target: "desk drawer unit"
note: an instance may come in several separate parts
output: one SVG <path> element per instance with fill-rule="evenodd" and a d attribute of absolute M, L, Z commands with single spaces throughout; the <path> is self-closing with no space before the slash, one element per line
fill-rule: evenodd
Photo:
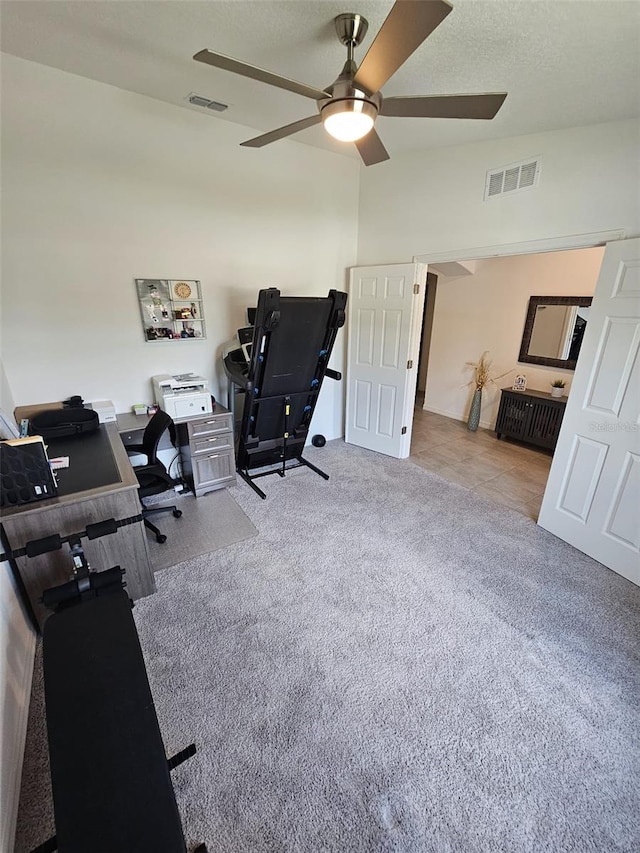
<path fill-rule="evenodd" d="M 198 497 L 210 491 L 235 483 L 235 459 L 233 443 L 233 426 L 231 412 L 224 411 L 198 419 L 191 420 L 187 423 L 193 480 L 194 492 Z"/>
<path fill-rule="evenodd" d="M 230 413 L 220 413 L 201 418 L 188 421 L 188 429 L 190 441 L 196 438 L 230 430 L 231 426 L 231 418 Z"/>
<path fill-rule="evenodd" d="M 208 454 L 222 450 L 229 450 L 231 447 L 231 435 L 228 431 L 223 433 L 214 435 L 209 437 L 201 437 L 191 440 L 190 444 L 192 454 Z"/>

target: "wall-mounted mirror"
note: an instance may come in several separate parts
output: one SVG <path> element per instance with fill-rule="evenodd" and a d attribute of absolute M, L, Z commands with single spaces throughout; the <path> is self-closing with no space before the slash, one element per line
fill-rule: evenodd
<path fill-rule="evenodd" d="M 529 303 L 518 361 L 566 369 L 574 370 L 587 324 L 592 297 L 571 297 L 531 296 Z"/>

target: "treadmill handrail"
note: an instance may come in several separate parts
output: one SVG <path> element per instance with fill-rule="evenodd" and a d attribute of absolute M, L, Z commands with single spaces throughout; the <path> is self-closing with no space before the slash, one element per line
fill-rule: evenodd
<path fill-rule="evenodd" d="M 253 391 L 254 384 L 248 377 L 248 376 L 242 373 L 242 365 L 238 364 L 230 359 L 230 354 L 227 354 L 223 359 L 223 366 L 228 379 L 246 391 Z"/>

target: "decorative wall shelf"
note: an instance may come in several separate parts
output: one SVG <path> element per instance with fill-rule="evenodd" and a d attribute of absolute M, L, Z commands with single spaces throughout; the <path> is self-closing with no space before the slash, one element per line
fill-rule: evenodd
<path fill-rule="evenodd" d="M 206 338 L 206 331 L 200 281 L 190 280 L 135 279 L 145 340 L 149 342 L 202 339 Z"/>

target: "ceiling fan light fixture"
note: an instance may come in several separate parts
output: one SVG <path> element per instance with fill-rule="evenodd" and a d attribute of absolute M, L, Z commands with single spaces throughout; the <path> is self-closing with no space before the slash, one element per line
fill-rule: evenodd
<path fill-rule="evenodd" d="M 391 96 L 383 100 L 382 90 L 387 82 L 453 10 L 450 0 L 411 1 L 396 0 L 359 64 L 354 60 L 354 51 L 363 41 L 368 25 L 366 19 L 356 13 L 344 13 L 333 18 L 339 42 L 347 48 L 347 59 L 338 77 L 323 90 L 207 49 L 201 50 L 193 56 L 194 60 L 314 100 L 318 109 L 315 114 L 242 142 L 242 146 L 259 148 L 323 123 L 328 134 L 339 141 L 354 142 L 364 166 L 371 166 L 389 159 L 389 155 L 374 127 L 377 115 L 402 118 L 493 119 L 507 96 L 504 92 L 453 95 L 405 96 Z"/>
<path fill-rule="evenodd" d="M 340 141 L 355 141 L 365 136 L 372 128 L 378 111 L 374 104 L 360 98 L 349 98 L 329 102 L 322 110 L 322 119 L 325 129 L 331 136 Z"/>

